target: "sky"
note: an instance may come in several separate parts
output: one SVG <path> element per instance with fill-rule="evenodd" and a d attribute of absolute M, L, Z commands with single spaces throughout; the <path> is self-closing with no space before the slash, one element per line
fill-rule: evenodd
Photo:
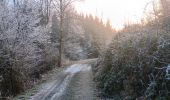
<path fill-rule="evenodd" d="M 105 21 L 108 19 L 110 20 L 113 27 L 117 29 L 119 29 L 123 28 L 124 23 L 130 22 L 133 23 L 139 22 L 144 15 L 144 9 L 147 3 L 151 2 L 153 0 L 83 0 L 85 1 L 77 2 L 75 3 L 75 7 L 78 12 L 80 13 L 96 15 L 101 18 Z"/>

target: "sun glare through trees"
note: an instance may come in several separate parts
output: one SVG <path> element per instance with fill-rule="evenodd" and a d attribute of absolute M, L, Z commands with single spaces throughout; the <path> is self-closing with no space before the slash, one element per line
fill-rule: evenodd
<path fill-rule="evenodd" d="M 170 0 L 0 0 L 0 100 L 170 100 Z"/>

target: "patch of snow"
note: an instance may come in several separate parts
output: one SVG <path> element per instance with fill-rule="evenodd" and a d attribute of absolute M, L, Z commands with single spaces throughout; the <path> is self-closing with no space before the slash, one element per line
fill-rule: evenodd
<path fill-rule="evenodd" d="M 74 74 L 81 71 L 82 69 L 82 65 L 80 64 L 75 64 L 65 70 L 66 73 L 70 73 Z"/>
<path fill-rule="evenodd" d="M 70 73 L 73 74 L 77 73 L 81 71 L 87 71 L 91 70 L 91 66 L 89 66 L 86 64 L 75 64 L 71 66 L 65 70 L 66 73 Z"/>
<path fill-rule="evenodd" d="M 51 100 L 58 100 L 56 99 L 62 95 L 69 84 L 70 80 L 71 79 L 73 75 L 69 75 L 65 78 L 64 82 L 59 86 L 61 87 L 58 87 L 58 91 L 52 96 Z"/>

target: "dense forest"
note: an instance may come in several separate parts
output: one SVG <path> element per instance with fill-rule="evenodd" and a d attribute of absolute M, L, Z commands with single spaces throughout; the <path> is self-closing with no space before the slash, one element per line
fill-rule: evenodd
<path fill-rule="evenodd" d="M 101 18 L 92 14 L 86 14 L 77 12 L 73 3 L 78 0 L 0 0 L 0 100 L 9 100 L 34 87 L 39 84 L 44 74 L 45 74 L 52 70 L 64 67 L 69 68 L 66 63 L 90 59 L 96 62 L 92 64 L 93 78 L 97 96 L 105 100 L 104 98 L 118 100 L 170 100 L 170 0 L 158 0 L 159 2 L 152 1 L 152 8 L 151 12 L 146 13 L 144 18 L 139 23 L 126 23 L 123 29 L 116 30 L 112 26 L 110 20 L 105 21 Z M 88 77 L 82 78 L 85 82 Z M 76 66 L 81 67 L 81 64 Z"/>
<path fill-rule="evenodd" d="M 106 26 L 99 17 L 94 17 L 91 15 L 81 15 L 77 13 L 72 5 L 70 0 L 60 3 L 50 0 L 0 0 L 0 98 L 14 96 L 26 90 L 31 88 L 38 83 L 41 78 L 42 74 L 43 74 L 57 67 L 62 67 L 57 64 L 60 62 L 60 56 L 62 56 L 62 65 L 68 60 L 73 61 L 82 59 L 95 58 L 100 54 L 99 50 L 108 44 L 110 37 L 103 36 L 103 33 L 112 35 L 113 31 L 109 22 Z M 60 5 L 62 5 L 64 9 L 60 10 Z M 62 27 L 62 35 L 61 32 L 61 24 L 63 24 Z M 61 46 L 61 40 L 62 41 L 62 48 Z M 101 41 L 105 39 L 107 41 Z M 61 18 L 61 13 L 62 15 L 62 21 Z M 60 50 L 62 49 L 62 53 Z"/>

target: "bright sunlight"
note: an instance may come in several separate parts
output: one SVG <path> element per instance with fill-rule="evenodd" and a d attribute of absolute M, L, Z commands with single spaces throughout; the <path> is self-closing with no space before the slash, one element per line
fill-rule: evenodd
<path fill-rule="evenodd" d="M 0 0 L 0 100 L 170 100 L 170 0 Z"/>
<path fill-rule="evenodd" d="M 105 21 L 108 19 L 110 20 L 113 26 L 114 27 L 118 29 L 122 28 L 124 24 L 125 23 L 130 22 L 134 23 L 135 22 L 139 22 L 143 16 L 144 15 L 143 12 L 146 5 L 148 3 L 154 0 L 86 0 L 83 2 L 77 2 L 76 4 L 76 8 L 78 12 L 86 14 L 91 14 L 96 15 L 101 18 Z"/>

